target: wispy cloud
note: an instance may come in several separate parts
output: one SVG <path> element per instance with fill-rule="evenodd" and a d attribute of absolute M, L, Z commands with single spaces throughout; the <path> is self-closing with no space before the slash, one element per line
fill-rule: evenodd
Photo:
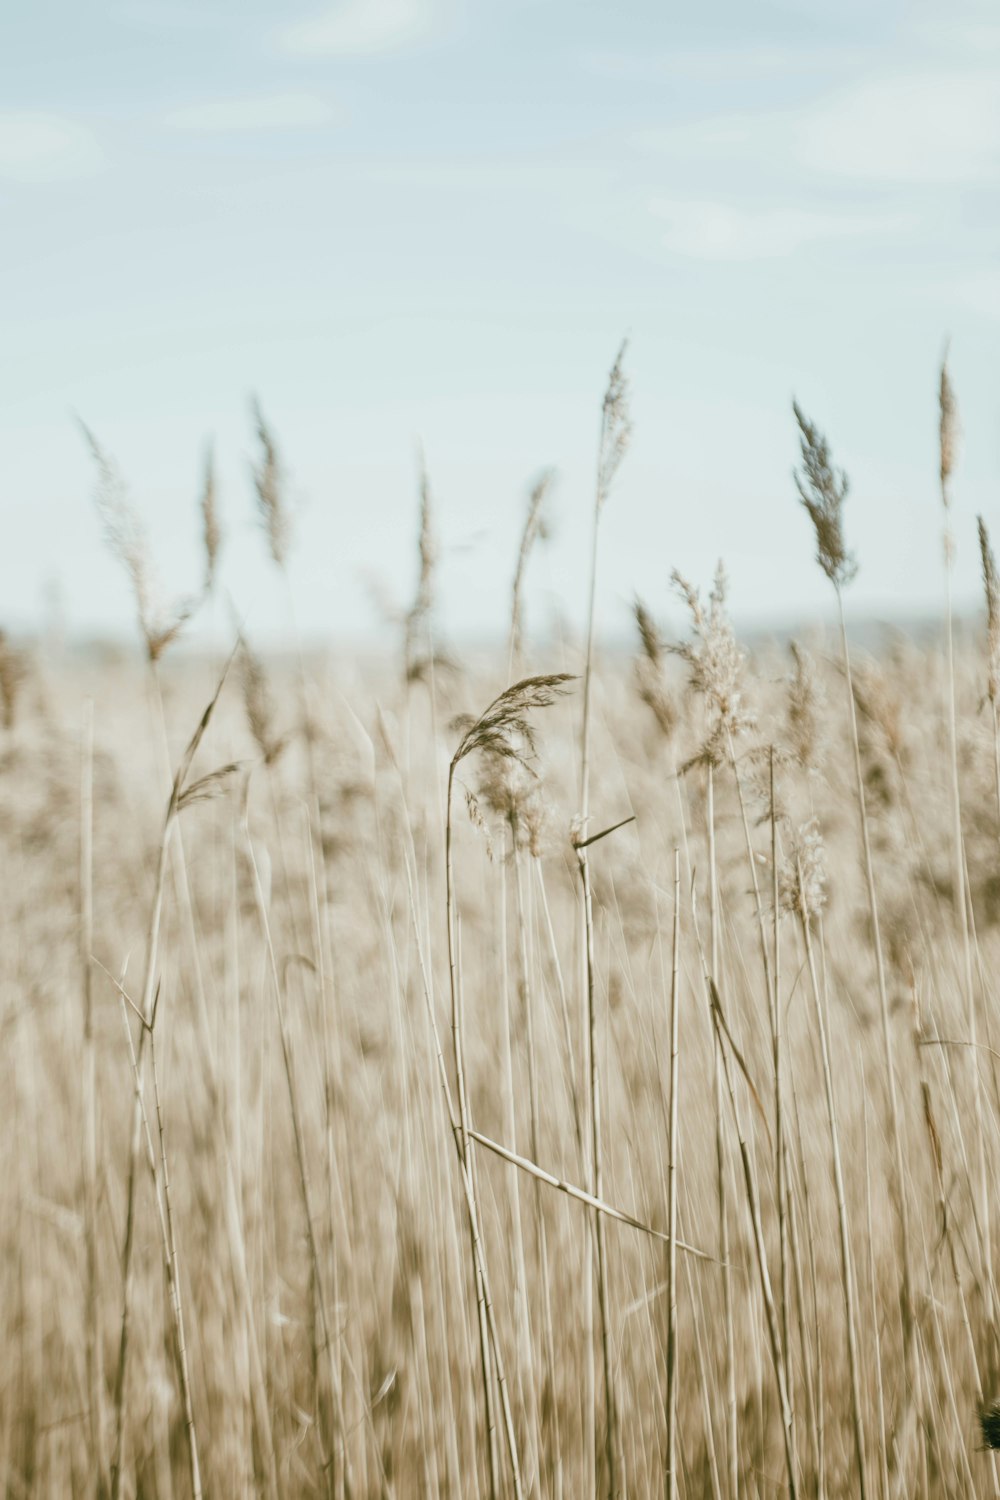
<path fill-rule="evenodd" d="M 439 19 L 438 6 L 431 0 L 339 0 L 333 6 L 287 27 L 278 35 L 279 50 L 298 56 L 364 57 L 399 49 L 421 40 L 434 30 Z"/>
<path fill-rule="evenodd" d="M 585 71 L 602 77 L 641 81 L 663 78 L 681 78 L 688 81 L 713 82 L 751 81 L 785 76 L 799 78 L 815 73 L 829 74 L 861 60 L 864 55 L 862 49 L 835 46 L 813 47 L 756 44 L 737 47 L 681 46 L 667 50 L 651 49 L 643 52 L 626 49 L 589 50 L 580 54 L 579 63 Z"/>
<path fill-rule="evenodd" d="M 794 208 L 750 209 L 719 201 L 703 200 L 675 200 L 658 197 L 649 201 L 650 212 L 665 223 L 662 243 L 674 253 L 703 260 L 736 261 L 789 257 L 811 244 L 827 240 L 880 238 L 913 228 L 914 221 L 910 216 L 834 212 Z"/>
<path fill-rule="evenodd" d="M 338 113 L 326 100 L 310 94 L 270 94 L 208 101 L 179 108 L 166 115 L 163 122 L 171 129 L 200 133 L 245 132 L 318 128 L 336 122 Z"/>
<path fill-rule="evenodd" d="M 994 69 L 968 69 L 945 72 L 915 72 L 867 80 L 805 113 L 796 136 L 795 153 L 802 164 L 857 179 L 893 182 L 936 183 L 983 181 L 994 178 L 1000 165 L 1000 74 Z"/>
<path fill-rule="evenodd" d="M 972 66 L 947 70 L 913 69 L 870 76 L 796 106 L 715 115 L 678 125 L 636 133 L 632 144 L 644 150 L 690 162 L 697 159 L 735 170 L 750 167 L 818 172 L 866 183 L 931 185 L 993 180 L 1000 169 L 1000 71 L 996 67 Z"/>
<path fill-rule="evenodd" d="M 49 113 L 28 111 L 0 111 L 0 178 L 22 182 L 49 182 L 83 177 L 100 170 L 104 160 L 100 145 L 91 131 L 72 119 Z"/>

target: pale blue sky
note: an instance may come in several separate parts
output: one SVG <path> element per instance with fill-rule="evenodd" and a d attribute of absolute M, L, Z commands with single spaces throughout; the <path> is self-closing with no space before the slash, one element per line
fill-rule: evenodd
<path fill-rule="evenodd" d="M 685 7 L 654 0 L 344 0 L 279 6 L 272 0 L 37 0 L 5 17 L 0 55 L 0 299 L 2 303 L 0 624 L 37 621 L 45 582 L 58 580 L 72 628 L 130 627 L 128 588 L 102 547 L 78 413 L 119 461 L 149 528 L 167 592 L 189 592 L 200 578 L 195 503 L 203 443 L 216 438 L 227 541 L 222 580 L 258 633 L 282 626 L 286 613 L 254 521 L 248 395 L 257 391 L 283 447 L 298 513 L 292 568 L 299 622 L 308 630 L 364 631 L 376 622 L 367 577 L 403 603 L 414 587 L 415 440 L 423 440 L 438 506 L 443 624 L 450 634 L 501 627 L 526 483 L 544 465 L 558 468 L 553 539 L 531 572 L 530 615 L 581 614 L 597 417 L 606 371 L 627 332 L 636 440 L 603 523 L 600 611 L 607 630 L 623 631 L 634 589 L 667 616 L 672 567 L 706 583 L 721 552 L 730 572 L 734 610 L 747 621 L 822 613 L 828 600 L 789 473 L 796 456 L 792 393 L 824 428 L 853 481 L 846 528 L 861 561 L 855 607 L 883 612 L 936 607 L 942 591 L 936 482 L 936 368 L 947 335 L 965 435 L 955 491 L 960 603 L 977 599 L 974 515 L 982 509 L 1000 537 L 1000 17 L 993 3 L 713 0 Z"/>

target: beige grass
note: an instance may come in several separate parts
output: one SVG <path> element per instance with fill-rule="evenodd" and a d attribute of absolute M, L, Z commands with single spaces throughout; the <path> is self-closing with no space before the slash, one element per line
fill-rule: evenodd
<path fill-rule="evenodd" d="M 0 1140 L 0 1487 L 8 1496 L 93 1494 L 114 1481 L 127 1496 L 542 1496 L 904 1495 L 923 1500 L 993 1494 L 997 1384 L 992 1163 L 1000 1150 L 994 976 L 1000 963 L 996 580 L 983 529 L 991 633 L 861 655 L 845 634 L 746 659 L 725 616 L 722 578 L 707 604 L 682 581 L 692 627 L 677 659 L 652 604 L 639 609 L 641 669 L 591 643 L 586 657 L 551 660 L 522 635 L 523 548 L 512 641 L 487 668 L 403 683 L 396 665 L 306 658 L 292 670 L 245 652 L 190 754 L 192 731 L 218 683 L 218 669 L 170 651 L 177 614 L 140 613 L 144 662 L 38 663 L 22 681 L 12 722 L 0 732 L 0 1064 L 8 1127 Z M 821 565 L 840 595 L 852 571 L 843 486 L 818 431 L 801 416 L 803 483 Z M 111 462 L 99 449 L 107 524 L 139 593 L 151 571 Z M 277 453 L 261 420 L 257 492 L 270 547 L 295 586 L 288 530 L 271 531 Z M 617 429 L 603 446 L 595 512 L 613 526 L 607 492 L 625 446 Z M 546 676 L 508 687 L 510 658 Z M 185 768 L 168 804 L 165 765 Z M 951 439 L 943 477 L 960 482 Z"/>

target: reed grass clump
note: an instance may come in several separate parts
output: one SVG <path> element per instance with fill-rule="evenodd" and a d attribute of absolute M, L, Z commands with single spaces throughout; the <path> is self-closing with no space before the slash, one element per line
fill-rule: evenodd
<path fill-rule="evenodd" d="M 416 589 L 398 663 L 272 656 L 240 637 L 223 678 L 199 653 L 171 652 L 189 606 L 162 602 L 145 529 L 116 464 L 91 435 L 99 518 L 133 595 L 144 661 L 39 653 L 29 692 L 3 685 L 15 647 L 0 636 L 0 705 L 16 704 L 16 732 L 0 735 L 0 1086 L 8 1129 L 0 1134 L 0 1489 L 11 1497 L 236 1495 L 525 1500 L 732 1500 L 760 1494 L 966 1500 L 998 1493 L 996 1216 L 1000 1097 L 993 975 L 1000 964 L 1000 592 L 987 515 L 978 522 L 986 620 L 977 636 L 956 629 L 949 539 L 941 636 L 860 655 L 846 627 L 848 484 L 820 430 L 796 406 L 796 501 L 807 510 L 820 569 L 838 599 L 839 650 L 746 646 L 736 634 L 721 564 L 707 597 L 675 570 L 686 631 L 668 643 L 644 603 L 634 604 L 637 661 L 601 644 L 596 578 L 632 429 L 622 348 L 598 410 L 583 644 L 533 639 L 525 606 L 531 555 L 546 526 L 547 473 L 531 488 L 495 653 L 443 684 L 437 633 L 439 520 L 422 467 Z M 256 410 L 255 511 L 294 614 L 287 479 L 272 431 Z M 938 373 L 938 456 L 927 483 L 941 493 L 945 538 L 972 542 L 959 486 L 957 403 L 947 366 Z M 203 597 L 218 586 L 222 539 L 214 458 L 206 456 L 200 511 Z M 484 710 L 454 720 L 457 692 Z"/>

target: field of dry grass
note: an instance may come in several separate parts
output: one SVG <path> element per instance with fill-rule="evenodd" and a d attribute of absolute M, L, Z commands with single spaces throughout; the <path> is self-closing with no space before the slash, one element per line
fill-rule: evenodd
<path fill-rule="evenodd" d="M 191 1496 L 712 1496 L 939 1497 L 995 1494 L 998 1379 L 995 1163 L 1000 1157 L 998 688 L 1000 600 L 983 534 L 990 628 L 955 632 L 943 606 L 940 644 L 919 649 L 900 637 L 866 656 L 835 634 L 748 657 L 731 632 L 721 576 L 708 597 L 676 578 L 689 630 L 667 649 L 654 622 L 661 600 L 637 607 L 635 662 L 602 653 L 599 641 L 536 648 L 519 637 L 475 670 L 434 657 L 434 535 L 428 486 L 422 492 L 419 583 L 397 663 L 186 656 L 172 645 L 182 611 L 155 615 L 142 539 L 111 462 L 95 442 L 103 520 L 136 588 L 145 659 L 25 661 L 0 641 L 7 720 L 0 732 L 0 1061 L 7 1126 L 0 1141 L 0 1474 L 5 1495 Z M 799 413 L 801 497 L 815 525 L 820 566 L 850 613 L 850 506 L 821 436 Z M 617 365 L 602 412 L 594 546 L 628 442 L 627 392 Z M 276 568 L 286 564 L 278 451 L 261 415 L 257 494 Z M 514 595 L 517 619 L 545 496 L 532 495 Z M 942 382 L 942 491 L 947 525 L 954 415 Z M 210 480 L 204 500 L 209 586 L 219 542 Z"/>

